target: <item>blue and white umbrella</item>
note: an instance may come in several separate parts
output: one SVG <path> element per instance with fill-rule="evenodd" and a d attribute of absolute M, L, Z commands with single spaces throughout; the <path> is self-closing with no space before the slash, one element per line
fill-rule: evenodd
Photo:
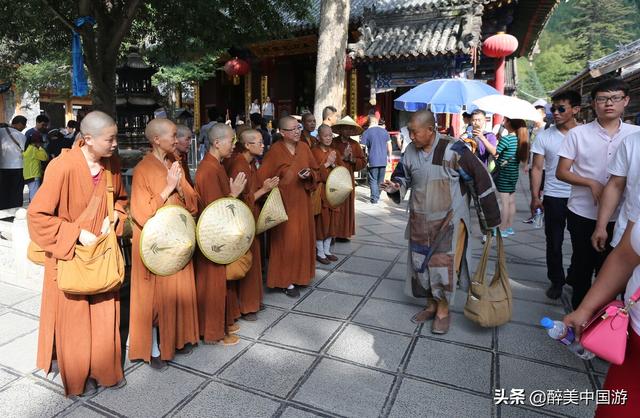
<path fill-rule="evenodd" d="M 481 81 L 457 78 L 459 79 L 444 79 L 432 80 L 415 87 L 394 100 L 394 109 L 412 112 L 427 108 L 436 113 L 460 113 L 466 111 L 471 111 L 477 108 L 472 102 L 485 96 L 499 93 L 496 89 Z"/>

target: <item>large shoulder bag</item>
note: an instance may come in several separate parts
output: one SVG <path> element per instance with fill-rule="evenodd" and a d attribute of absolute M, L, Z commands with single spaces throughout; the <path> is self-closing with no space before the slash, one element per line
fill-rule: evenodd
<path fill-rule="evenodd" d="M 486 273 L 492 239 L 492 233 L 487 234 L 482 257 L 478 268 L 475 273 L 468 291 L 468 295 L 464 310 L 464 314 L 467 318 L 483 327 L 494 327 L 507 323 L 512 317 L 512 295 L 507 270 L 503 242 L 500 231 L 496 229 L 498 257 L 496 264 L 496 270 L 491 281 L 487 282 Z"/>
<path fill-rule="evenodd" d="M 98 238 L 97 242 L 89 246 L 76 245 L 74 255 L 71 260 L 57 260 L 57 280 L 58 288 L 67 294 L 84 295 L 94 295 L 117 290 L 124 281 L 125 271 L 124 259 L 120 249 L 114 227 L 114 198 L 113 177 L 108 160 L 105 172 L 107 176 L 107 198 L 108 214 L 110 222 L 109 231 Z"/>
<path fill-rule="evenodd" d="M 590 351 L 599 357 L 613 364 L 619 365 L 623 363 L 625 356 L 628 336 L 629 320 L 629 311 L 640 298 L 640 287 L 632 296 L 626 304 L 619 300 L 614 300 L 602 308 L 586 325 L 581 337 L 580 342 L 584 348 Z"/>

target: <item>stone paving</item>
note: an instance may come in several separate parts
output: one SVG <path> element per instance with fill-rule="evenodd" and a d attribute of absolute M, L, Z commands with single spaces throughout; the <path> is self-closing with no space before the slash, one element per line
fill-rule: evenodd
<path fill-rule="evenodd" d="M 267 292 L 258 322 L 240 322 L 241 343 L 233 347 L 199 346 L 189 356 L 177 356 L 168 369 L 159 372 L 142 363 L 125 363 L 127 385 L 119 390 L 104 389 L 89 399 L 65 399 L 58 375 L 46 377 L 34 368 L 40 298 L 39 292 L 7 283 L 14 266 L 3 246 L 0 251 L 0 417 L 37 417 L 60 416 L 88 417 L 109 416 L 153 417 L 159 416 L 282 417 L 339 416 L 356 417 L 489 417 L 592 416 L 594 406 L 556 405 L 535 408 L 528 405 L 493 405 L 493 390 L 519 388 L 529 391 L 557 389 L 596 390 L 602 383 L 607 365 L 600 361 L 584 362 L 553 341 L 536 325 L 542 315 L 561 318 L 568 304 L 566 293 L 561 301 L 551 301 L 543 295 L 547 284 L 543 232 L 520 222 L 528 214 L 525 185 L 519 185 L 516 235 L 506 240 L 507 258 L 514 297 L 513 321 L 497 329 L 482 329 L 469 322 L 462 314 L 465 296 L 460 290 L 455 298 L 451 331 L 442 337 L 431 334 L 429 324 L 415 326 L 409 320 L 422 303 L 402 293 L 407 254 L 403 234 L 406 218 L 405 209 L 386 203 L 374 206 L 367 203 L 367 189 L 358 188 L 357 214 L 357 236 L 349 243 L 335 245 L 339 262 L 317 268 L 315 281 L 295 300 L 282 294 Z M 475 265 L 482 249 L 476 225 L 471 244 Z"/>

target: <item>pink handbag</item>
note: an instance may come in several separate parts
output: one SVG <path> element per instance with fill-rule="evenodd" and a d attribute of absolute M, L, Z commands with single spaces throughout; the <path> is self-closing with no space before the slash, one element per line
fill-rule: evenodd
<path fill-rule="evenodd" d="M 590 351 L 599 357 L 613 364 L 619 365 L 624 362 L 628 336 L 629 320 L 629 311 L 640 298 L 640 287 L 632 296 L 629 300 L 626 305 L 620 300 L 615 300 L 609 303 L 594 316 L 586 325 L 581 337 L 580 342 L 584 348 Z"/>

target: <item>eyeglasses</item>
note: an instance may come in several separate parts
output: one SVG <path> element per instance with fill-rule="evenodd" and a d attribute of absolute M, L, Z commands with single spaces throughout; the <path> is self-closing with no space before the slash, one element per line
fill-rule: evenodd
<path fill-rule="evenodd" d="M 618 103 L 625 99 L 627 95 L 615 95 L 613 96 L 608 96 L 610 97 L 604 96 L 596 96 L 594 100 L 596 103 L 601 104 L 605 104 L 609 101 L 611 101 L 612 105 L 614 103 Z"/>
<path fill-rule="evenodd" d="M 295 126 L 297 127 L 286 129 L 288 128 L 280 128 L 280 130 L 289 132 L 292 131 L 300 131 L 303 129 L 299 126 Z"/>
<path fill-rule="evenodd" d="M 556 110 L 560 113 L 564 113 L 567 109 L 562 105 L 558 106 L 553 106 L 550 108 L 550 112 L 555 114 Z"/>

